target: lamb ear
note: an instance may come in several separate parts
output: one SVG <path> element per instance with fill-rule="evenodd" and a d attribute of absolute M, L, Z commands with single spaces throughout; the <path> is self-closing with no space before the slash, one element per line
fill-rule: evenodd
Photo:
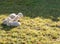
<path fill-rule="evenodd" d="M 17 15 L 14 13 L 12 13 L 8 16 L 11 17 L 12 15 L 15 16 Z"/>
<path fill-rule="evenodd" d="M 21 12 L 17 14 L 18 16 L 23 17 L 23 14 Z"/>

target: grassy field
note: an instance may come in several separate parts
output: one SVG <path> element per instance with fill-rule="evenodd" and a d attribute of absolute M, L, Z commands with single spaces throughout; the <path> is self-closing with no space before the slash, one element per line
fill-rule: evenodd
<path fill-rule="evenodd" d="M 3 13 L 6 14 L 12 13 L 15 12 L 15 13 L 22 12 L 25 16 L 34 17 L 39 16 L 48 17 L 52 16 L 56 18 L 59 16 L 60 16 L 60 0 L 0 0 L 0 13 L 3 14 Z"/>
<path fill-rule="evenodd" d="M 60 0 L 0 0 L 0 40 L 0 44 L 60 44 L 60 14 L 59 16 L 60 12 Z M 20 19 L 21 25 L 17 27 L 10 27 L 1 25 L 2 24 L 2 20 L 7 17 L 10 13 L 19 13 L 17 12 L 22 12 L 24 15 L 24 17 Z"/>

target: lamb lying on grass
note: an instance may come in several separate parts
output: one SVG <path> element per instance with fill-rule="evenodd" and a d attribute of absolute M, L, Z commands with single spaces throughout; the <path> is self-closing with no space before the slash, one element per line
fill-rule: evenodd
<path fill-rule="evenodd" d="M 18 22 L 19 18 L 23 17 L 23 14 L 22 13 L 18 13 L 17 16 L 15 13 L 11 13 L 13 14 L 10 14 L 7 18 L 3 20 L 3 24 L 9 26 L 17 26 L 22 25 L 20 24 L 22 23 Z"/>

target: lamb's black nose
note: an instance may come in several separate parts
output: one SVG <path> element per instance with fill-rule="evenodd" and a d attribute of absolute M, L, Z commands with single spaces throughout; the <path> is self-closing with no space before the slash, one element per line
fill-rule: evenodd
<path fill-rule="evenodd" d="M 20 20 L 17 21 L 20 22 Z"/>

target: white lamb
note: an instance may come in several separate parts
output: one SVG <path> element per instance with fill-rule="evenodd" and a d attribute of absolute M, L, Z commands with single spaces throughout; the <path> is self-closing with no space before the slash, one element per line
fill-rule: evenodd
<path fill-rule="evenodd" d="M 17 15 L 14 13 L 13 13 L 9 15 L 8 18 L 7 17 L 4 21 L 3 19 L 3 24 L 7 25 L 8 26 L 18 26 L 22 24 L 19 22 L 18 21 L 20 17 L 23 17 L 23 14 L 22 13 L 18 13 Z"/>

